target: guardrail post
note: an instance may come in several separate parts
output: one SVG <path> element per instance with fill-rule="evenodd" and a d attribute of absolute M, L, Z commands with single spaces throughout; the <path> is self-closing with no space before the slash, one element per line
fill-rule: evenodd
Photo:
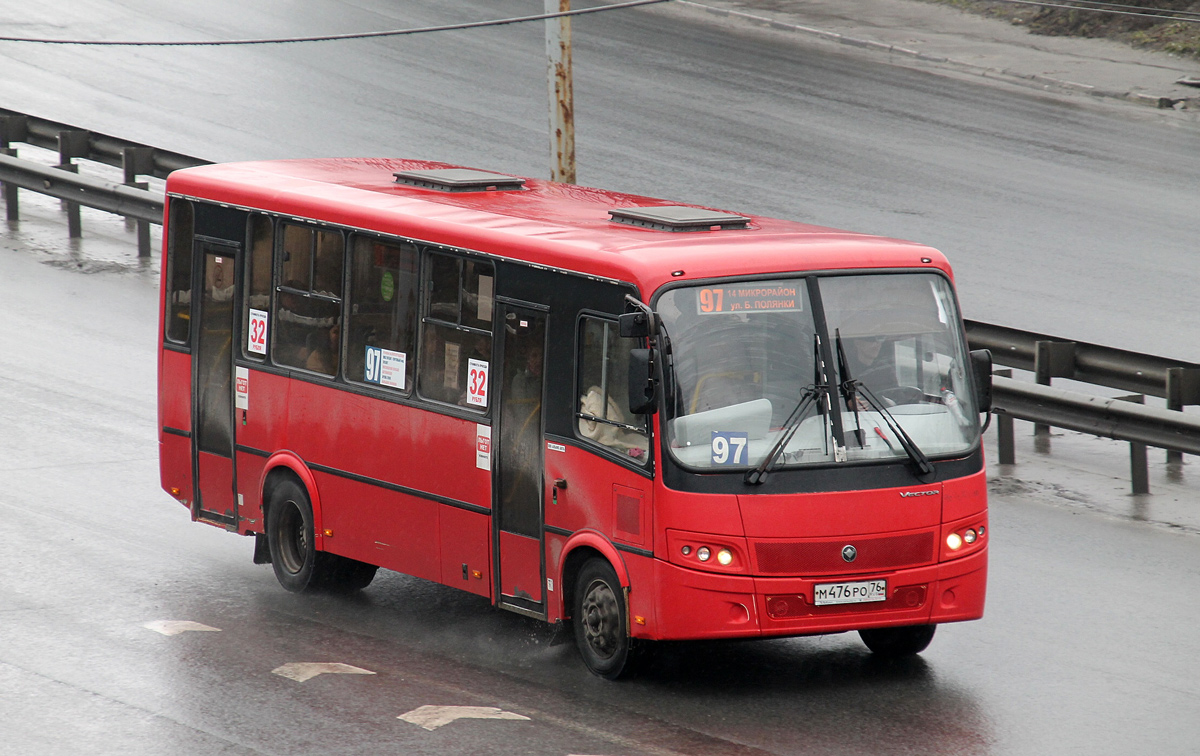
<path fill-rule="evenodd" d="M 124 147 L 123 154 L 124 184 L 141 189 L 148 189 L 148 182 L 139 182 L 136 177 L 140 174 L 153 174 L 154 166 L 154 147 Z M 150 254 L 150 223 L 143 220 L 136 220 L 138 243 L 138 258 L 148 258 Z M 126 218 L 127 228 L 131 220 Z"/>
<path fill-rule="evenodd" d="M 1049 386 L 1053 377 L 1073 378 L 1075 373 L 1075 342 L 1063 342 L 1040 340 L 1035 342 L 1035 357 L 1034 370 L 1037 384 Z M 1034 435 L 1039 438 L 1039 451 L 1048 451 L 1050 426 L 1045 424 L 1038 423 L 1034 424 Z"/>
<path fill-rule="evenodd" d="M 1130 441 L 1130 448 L 1131 489 L 1133 494 L 1149 494 L 1147 446 L 1143 443 Z M 1145 405 L 1145 396 L 1140 394 L 1121 397 L 1117 397 L 1123 401 Z"/>
<path fill-rule="evenodd" d="M 1176 368 L 1167 368 L 1165 394 L 1167 408 L 1171 410 L 1182 411 L 1184 406 L 1200 404 L 1200 369 L 1175 367 Z M 1183 453 L 1168 449 L 1166 458 L 1167 464 L 1181 464 L 1183 460 Z"/>
<path fill-rule="evenodd" d="M 74 157 L 87 157 L 89 149 L 90 132 L 78 130 L 65 130 L 58 132 L 59 168 L 68 172 L 78 173 L 78 166 L 71 162 Z M 74 202 L 66 201 L 64 205 L 68 214 L 69 238 L 80 238 L 82 234 L 81 225 L 80 205 Z"/>
<path fill-rule="evenodd" d="M 17 158 L 17 150 L 11 147 L 11 142 L 21 142 L 26 140 L 28 136 L 28 124 L 27 117 L 22 115 L 2 115 L 0 119 L 0 153 Z M 7 182 L 0 182 L 0 193 L 5 198 L 7 221 L 19 221 L 18 198 L 18 187 Z"/>
<path fill-rule="evenodd" d="M 15 222 L 19 220 L 18 193 L 19 189 L 17 185 L 6 182 L 0 182 L 0 187 L 2 187 L 6 206 L 6 214 L 7 220 Z M 0 154 L 17 157 L 17 150 L 13 148 L 4 147 L 0 149 Z"/>
<path fill-rule="evenodd" d="M 1015 446 L 1014 425 L 1012 416 L 1003 412 L 996 412 L 994 416 L 997 428 L 998 464 L 1011 465 L 1015 464 Z M 994 370 L 993 375 L 1011 379 L 1013 373 L 1011 369 Z"/>

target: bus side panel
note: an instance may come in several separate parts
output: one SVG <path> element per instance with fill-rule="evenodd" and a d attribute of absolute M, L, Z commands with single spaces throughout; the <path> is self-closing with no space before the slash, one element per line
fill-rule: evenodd
<path fill-rule="evenodd" d="M 439 548 L 439 509 L 442 505 L 430 500 L 402 494 L 373 485 L 318 471 L 315 476 L 322 503 L 322 520 L 324 528 L 334 534 L 322 539 L 325 550 L 341 555 L 435 582 L 442 582 Z"/>
<path fill-rule="evenodd" d="M 644 476 L 597 453 L 571 445 L 564 445 L 566 451 L 559 451 L 548 446 L 546 454 L 546 478 L 548 486 L 545 510 L 546 525 L 574 531 L 592 528 L 618 543 L 653 550 L 653 505 L 652 482 Z M 556 480 L 565 480 L 565 487 L 555 490 L 553 485 Z"/>
<path fill-rule="evenodd" d="M 192 468 L 191 461 L 191 437 L 182 434 L 191 432 L 191 354 L 166 349 L 162 352 L 159 396 L 160 440 L 160 472 L 162 489 L 172 493 L 180 501 L 189 502 L 194 499 Z M 162 428 L 170 428 L 177 432 L 164 432 Z"/>
<path fill-rule="evenodd" d="M 491 516 L 443 505 L 439 510 L 441 547 L 441 582 L 451 587 L 458 588 L 492 599 Z"/>
<path fill-rule="evenodd" d="M 237 456 L 237 490 L 243 496 L 238 515 L 243 522 L 240 526 L 241 531 L 265 532 L 262 494 L 263 474 L 267 456 L 286 447 L 285 424 L 289 387 L 289 379 L 284 375 L 264 372 L 249 368 L 248 376 L 247 410 L 235 410 L 235 435 L 237 445 L 254 452 L 238 451 Z"/>
<path fill-rule="evenodd" d="M 287 440 L 292 450 L 309 463 L 477 506 L 491 509 L 491 471 L 476 466 L 477 424 L 474 419 L 462 419 L 301 381 L 292 380 L 288 405 Z"/>
<path fill-rule="evenodd" d="M 265 519 L 263 515 L 261 484 L 267 459 L 262 455 L 236 451 L 237 491 L 242 498 L 239 504 L 238 512 L 239 518 L 238 529 L 241 534 L 258 533 L 265 533 Z"/>

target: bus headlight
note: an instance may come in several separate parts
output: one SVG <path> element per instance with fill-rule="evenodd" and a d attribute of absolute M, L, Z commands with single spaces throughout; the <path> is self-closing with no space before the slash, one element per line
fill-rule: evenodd
<path fill-rule="evenodd" d="M 977 537 L 976 531 L 973 529 L 968 529 L 964 534 L 963 539 L 967 545 L 971 544 L 975 542 Z"/>
<path fill-rule="evenodd" d="M 707 562 L 711 556 L 711 552 L 709 548 L 705 546 L 701 546 L 697 551 L 697 558 L 702 562 Z"/>
<path fill-rule="evenodd" d="M 732 553 L 726 549 L 720 549 L 717 554 L 717 560 L 720 565 L 725 566 L 730 565 L 733 560 Z"/>
<path fill-rule="evenodd" d="M 947 536 L 946 542 L 948 547 L 952 550 L 958 550 L 963 544 L 963 539 L 958 533 L 952 532 Z"/>

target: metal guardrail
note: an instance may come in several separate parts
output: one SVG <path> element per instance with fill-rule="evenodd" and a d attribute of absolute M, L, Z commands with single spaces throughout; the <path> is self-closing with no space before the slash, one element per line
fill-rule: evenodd
<path fill-rule="evenodd" d="M 1069 341 L 1057 337 L 967 320 L 966 325 L 967 336 L 972 349 L 990 349 L 995 363 L 1034 372 L 1037 382 L 1048 385 L 1051 378 L 1059 377 L 1168 399 L 1168 407 L 1179 409 L 1188 404 L 1200 404 L 1200 365 L 1083 342 Z"/>
<path fill-rule="evenodd" d="M 199 159 L 0 108 L 0 184 L 3 188 L 7 220 L 19 220 L 18 190 L 25 189 L 56 197 L 67 202 L 69 237 L 78 238 L 83 234 L 79 207 L 85 206 L 135 219 L 137 223 L 139 257 L 148 258 L 151 253 L 149 223 L 162 223 L 163 200 L 161 195 L 148 191 L 148 183 L 138 181 L 139 176 L 165 178 L 171 171 L 208 162 Z M 123 183 L 72 175 L 79 171 L 75 158 L 121 168 L 124 174 Z M 19 159 L 11 146 L 14 141 L 58 151 L 59 163 L 54 166 Z"/>
<path fill-rule="evenodd" d="M 81 158 L 124 169 L 127 183 L 134 181 L 134 175 L 148 175 L 164 179 L 173 170 L 210 163 L 204 160 L 156 148 L 68 125 L 0 108 L 0 148 L 8 148 L 11 142 L 20 142 L 60 152 L 60 163 L 67 164 L 71 158 Z"/>
<path fill-rule="evenodd" d="M 994 410 L 1012 417 L 1099 436 L 1200 455 L 1200 417 L 1165 408 L 1145 406 L 1130 397 L 1110 398 L 1087 395 L 995 375 L 993 388 Z"/>
<path fill-rule="evenodd" d="M 1001 464 L 1014 463 L 1013 418 L 1034 422 L 1036 434 L 1047 434 L 1050 426 L 1131 442 L 1131 480 L 1135 494 L 1148 492 L 1146 446 L 1168 449 L 1168 461 L 1180 461 L 1182 452 L 1200 455 L 1200 418 L 1183 414 L 1183 406 L 1200 404 L 1200 365 L 975 321 L 966 321 L 967 336 L 971 349 L 990 349 L 996 364 L 1033 372 L 1036 383 L 1013 380 L 1010 371 L 1000 370 L 994 378 L 993 409 L 997 419 Z M 136 219 L 139 225 L 139 255 L 149 256 L 148 223 L 162 223 L 164 199 L 136 180 L 139 174 L 165 178 L 172 170 L 209 163 L 201 159 L 174 153 L 0 108 L 0 184 L 4 185 L 9 220 L 17 220 L 17 188 L 26 189 L 66 200 L 72 237 L 80 236 L 78 207 L 82 205 Z M 1135 396 L 1114 398 L 1087 395 L 1049 386 L 1054 377 L 1139 393 Z M 121 183 L 76 175 L 75 157 L 123 168 L 125 181 Z M 59 151 L 60 164 L 56 167 L 17 158 L 9 145 L 16 141 Z M 1166 398 L 1167 408 L 1144 407 L 1144 395 Z"/>
<path fill-rule="evenodd" d="M 75 174 L 59 168 L 0 154 L 0 181 L 8 187 L 14 186 L 55 197 L 70 202 L 160 225 L 163 218 L 164 200 L 161 194 L 123 184 Z"/>

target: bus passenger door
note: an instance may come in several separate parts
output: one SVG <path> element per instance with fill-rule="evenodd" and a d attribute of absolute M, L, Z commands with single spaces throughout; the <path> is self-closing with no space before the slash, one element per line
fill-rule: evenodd
<path fill-rule="evenodd" d="M 193 312 L 198 327 L 192 327 L 195 339 L 193 377 L 194 445 L 197 492 L 193 513 L 194 518 L 224 525 L 230 529 L 237 526 L 234 486 L 233 433 L 233 325 L 237 260 L 237 247 L 197 241 L 196 249 L 202 284 L 200 300 Z"/>
<path fill-rule="evenodd" d="M 496 533 L 494 546 L 498 604 L 525 614 L 545 617 L 543 543 L 543 474 L 544 436 L 542 418 L 546 329 L 546 314 L 530 308 L 500 303 L 497 321 L 500 354 L 495 377 L 500 378 L 499 407 L 493 416 L 498 429 L 493 429 L 497 444 L 493 491 L 493 507 Z"/>

